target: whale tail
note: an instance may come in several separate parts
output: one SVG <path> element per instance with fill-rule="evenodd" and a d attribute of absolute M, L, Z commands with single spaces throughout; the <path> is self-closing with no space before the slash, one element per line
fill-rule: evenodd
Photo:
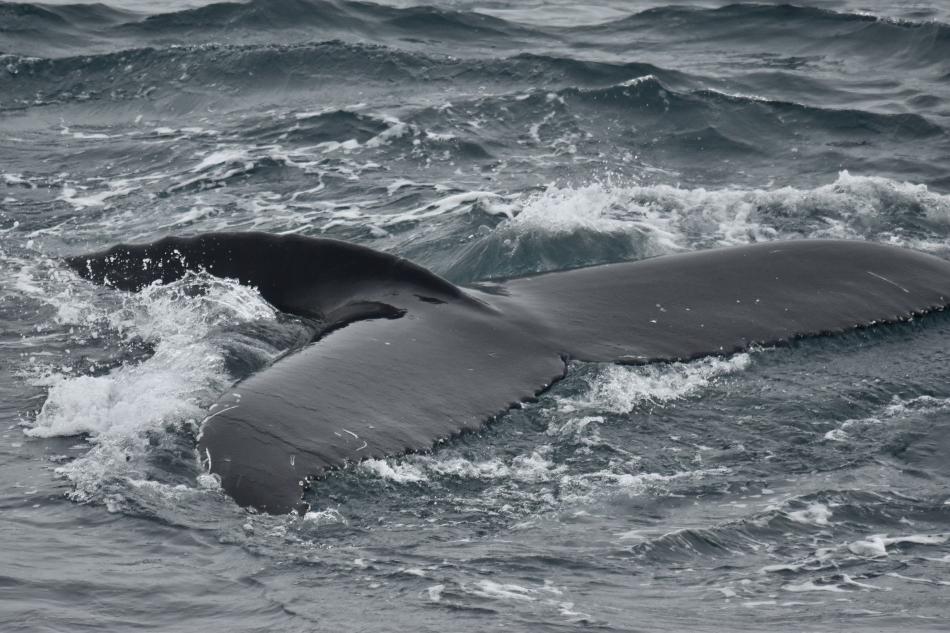
<path fill-rule="evenodd" d="M 279 310 L 320 319 L 324 324 L 317 341 L 238 384 L 212 408 L 199 436 L 199 455 L 238 503 L 269 512 L 285 512 L 298 507 L 304 488 L 331 469 L 364 459 L 427 449 L 460 432 L 481 428 L 485 421 L 542 392 L 564 375 L 568 359 L 639 364 L 732 353 L 747 348 L 903 319 L 946 307 L 950 293 L 950 263 L 922 253 L 862 242 L 824 241 L 776 242 L 558 272 L 499 282 L 492 293 L 457 287 L 422 268 L 396 257 L 334 240 L 234 232 L 165 240 L 67 259 L 67 263 L 84 277 L 133 291 L 155 281 L 169 282 L 190 270 L 202 269 L 253 285 Z"/>

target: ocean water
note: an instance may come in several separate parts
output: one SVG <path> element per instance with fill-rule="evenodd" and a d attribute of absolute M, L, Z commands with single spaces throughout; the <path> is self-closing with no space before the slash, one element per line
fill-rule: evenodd
<path fill-rule="evenodd" d="M 356 464 L 318 485 L 306 516 L 261 516 L 236 507 L 196 463 L 194 437 L 208 406 L 233 383 L 308 341 L 308 326 L 268 306 L 253 290 L 199 275 L 134 295 L 92 286 L 65 269 L 59 258 L 117 243 L 219 230 L 255 230 L 342 238 L 408 257 L 459 283 L 768 240 L 829 237 L 889 242 L 950 258 L 950 4 L 932 1 L 826 0 L 793 4 L 579 0 L 384 2 L 261 0 L 237 3 L 124 0 L 101 4 L 0 4 L 0 631 L 249 631 L 947 631 L 950 624 L 950 315 L 725 357 L 638 368 L 576 363 L 563 383 L 483 429 L 423 454 Z"/>

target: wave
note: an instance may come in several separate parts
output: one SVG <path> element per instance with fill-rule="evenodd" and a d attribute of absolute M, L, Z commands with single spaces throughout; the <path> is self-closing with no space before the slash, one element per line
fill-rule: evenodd
<path fill-rule="evenodd" d="M 104 5 L 67 5 L 55 7 L 22 3 L 0 3 L 0 47 L 41 55 L 43 50 L 61 51 L 69 49 L 93 52 L 127 47 L 132 43 L 165 46 L 169 44 L 185 45 L 215 41 L 246 44 L 250 36 L 257 43 L 285 43 L 344 37 L 350 40 L 377 42 L 400 39 L 404 44 L 442 42 L 453 46 L 459 42 L 500 44 L 547 37 L 535 29 L 477 12 L 445 9 L 432 6 L 394 7 L 370 3 L 332 0 L 251 0 L 247 2 L 221 2 L 177 11 L 147 15 L 114 9 Z M 4 39 L 15 46 L 4 45 Z"/>
<path fill-rule="evenodd" d="M 897 135 L 909 138 L 922 138 L 944 134 L 944 129 L 921 115 L 913 113 L 878 113 L 849 108 L 842 109 L 812 106 L 798 103 L 752 96 L 730 94 L 712 90 L 700 90 L 692 94 L 713 102 L 719 101 L 746 106 L 754 106 L 759 105 L 774 112 L 786 121 L 790 121 L 797 117 L 804 117 L 829 129 L 850 132 Z"/>
<path fill-rule="evenodd" d="M 126 28 L 141 29 L 150 32 L 201 29 L 218 30 L 241 29 L 264 30 L 308 27 L 358 30 L 367 35 L 383 35 L 395 32 L 415 33 L 428 37 L 461 37 L 465 39 L 479 37 L 506 37 L 532 32 L 529 28 L 487 15 L 475 12 L 442 9 L 434 6 L 393 7 L 364 2 L 337 2 L 325 0 L 252 0 L 246 3 L 230 2 L 218 3 L 188 10 L 150 16 L 139 22 L 125 24 Z"/>
<path fill-rule="evenodd" d="M 706 150 L 715 149 L 741 153 L 756 151 L 756 146 L 786 144 L 789 132 L 819 136 L 826 142 L 848 141 L 856 137 L 862 139 L 886 136 L 889 141 L 944 137 L 946 130 L 921 114 L 878 112 L 855 109 L 840 109 L 751 95 L 733 94 L 709 88 L 690 89 L 693 79 L 652 66 L 655 72 L 605 86 L 569 86 L 553 90 L 537 89 L 524 93 L 497 94 L 455 104 L 455 109 L 494 120 L 512 119 L 531 120 L 542 110 L 560 110 L 565 120 L 584 114 L 590 127 L 620 128 L 621 133 L 614 140 L 622 139 L 623 132 L 636 134 L 639 146 L 645 136 L 652 138 L 650 143 L 667 142 L 675 147 L 689 141 L 695 149 Z"/>
<path fill-rule="evenodd" d="M 296 113 L 290 122 L 267 119 L 259 126 L 249 131 L 248 140 L 270 142 L 278 141 L 308 143 L 322 143 L 343 142 L 351 140 L 358 144 L 364 143 L 378 136 L 399 123 L 395 120 L 390 120 L 348 109 L 329 108 L 321 111 Z"/>
<path fill-rule="evenodd" d="M 690 527 L 674 530 L 655 536 L 635 530 L 620 535 L 620 543 L 628 546 L 629 553 L 651 563 L 682 561 L 760 552 L 761 544 L 781 536 L 784 547 L 771 552 L 760 570 L 762 582 L 780 581 L 784 583 L 819 572 L 832 572 L 864 565 L 889 555 L 888 547 L 905 543 L 924 547 L 944 545 L 950 535 L 943 533 L 915 533 L 892 536 L 882 534 L 866 535 L 873 530 L 901 529 L 893 518 L 897 508 L 910 514 L 919 514 L 919 510 L 905 499 L 858 489 L 819 490 L 798 496 L 775 495 L 770 502 L 763 499 L 749 505 L 760 508 L 744 516 L 708 527 Z M 816 548 L 814 535 L 823 531 L 825 535 L 835 535 Z M 801 590 L 822 590 L 821 586 L 808 587 L 807 582 Z M 824 590 L 840 590 L 835 583 L 829 583 Z M 909 557 L 914 555 L 891 548 L 900 556 Z M 796 592 L 795 585 L 788 584 L 786 590 Z M 849 585 L 848 576 L 837 579 Z"/>
<path fill-rule="evenodd" d="M 217 96 L 236 92 L 247 93 L 280 88 L 305 90 L 315 82 L 356 75 L 363 79 L 375 77 L 408 78 L 413 69 L 426 65 L 426 57 L 399 53 L 383 47 L 345 44 L 337 41 L 303 45 L 258 45 L 240 46 L 217 44 L 164 48 L 140 48 L 102 54 L 51 58 L 6 55 L 0 58 L 8 71 L 0 76 L 0 91 L 5 109 L 58 103 L 104 99 L 115 101 L 147 97 L 152 98 L 169 91 L 176 93 L 186 89 Z"/>
<path fill-rule="evenodd" d="M 328 85 L 358 85 L 367 81 L 432 86 L 496 85 L 505 90 L 515 85 L 602 85 L 646 73 L 654 74 L 675 85 L 687 85 L 691 79 L 685 74 L 642 63 L 600 63 L 526 53 L 502 59 L 459 59 L 398 50 L 387 46 L 330 41 L 301 44 L 254 44 L 248 45 L 206 44 L 165 48 L 144 47 L 98 54 L 48 58 L 19 55 L 0 55 L 0 63 L 6 72 L 0 74 L 0 110 L 51 104 L 106 99 L 115 101 L 146 97 L 153 99 L 162 93 L 186 90 L 220 98 L 233 95 L 235 99 L 262 91 L 305 92 L 325 90 Z"/>
<path fill-rule="evenodd" d="M 0 2 L 0 52 L 6 51 L 38 55 L 60 55 L 83 51 L 88 52 L 112 46 L 104 32 L 138 16 L 133 13 L 98 4 L 48 5 Z"/>
<path fill-rule="evenodd" d="M 713 8 L 677 5 L 650 8 L 610 22 L 580 28 L 596 31 L 644 28 L 675 21 L 685 29 L 719 32 L 725 27 L 734 30 L 744 30 L 748 23 L 758 23 L 778 31 L 791 31 L 790 27 L 803 27 L 798 31 L 813 36 L 817 34 L 813 29 L 823 27 L 838 29 L 843 25 L 854 25 L 858 26 L 881 25 L 909 30 L 934 28 L 950 30 L 950 25 L 934 20 L 916 20 L 879 16 L 869 12 L 850 12 L 794 4 L 735 3 Z M 757 35 L 766 35 L 760 31 Z"/>
<path fill-rule="evenodd" d="M 434 37 L 447 36 L 480 37 L 545 34 L 542 27 L 508 20 L 486 13 L 424 5 L 398 7 L 356 0 L 251 0 L 247 2 L 221 2 L 163 13 L 143 14 L 98 3 L 53 5 L 0 1 L 0 32 L 27 31 L 40 32 L 45 25 L 95 25 L 101 29 L 115 27 L 152 32 L 173 32 L 183 30 L 203 30 L 225 31 L 231 29 L 274 30 L 307 27 L 334 29 L 364 30 L 367 34 L 384 35 L 386 29 L 413 32 Z M 660 30 L 675 22 L 679 34 L 742 32 L 764 39 L 769 35 L 762 27 L 785 36 L 796 34 L 810 39 L 822 34 L 821 28 L 834 29 L 833 35 L 869 37 L 880 32 L 862 28 L 872 26 L 906 32 L 933 29 L 946 34 L 950 26 L 935 20 L 912 20 L 789 4 L 735 3 L 716 8 L 694 7 L 679 5 L 646 9 L 606 23 L 558 28 L 546 34 L 552 36 L 576 33 L 613 33 L 647 29 Z M 858 26 L 858 31 L 840 33 L 841 26 Z M 746 30 L 749 25 L 759 25 L 757 33 Z"/>
<path fill-rule="evenodd" d="M 184 46 L 215 42 L 235 44 L 286 44 L 341 38 L 353 42 L 387 43 L 405 49 L 422 47 L 454 55 L 460 43 L 478 51 L 489 48 L 515 53 L 531 44 L 542 50 L 591 49 L 598 51 L 636 51 L 644 38 L 661 46 L 707 46 L 727 43 L 738 51 L 748 51 L 765 63 L 769 54 L 794 65 L 797 51 L 808 49 L 810 59 L 856 56 L 889 67 L 911 68 L 933 66 L 942 72 L 942 63 L 950 54 L 950 25 L 935 21 L 912 21 L 792 5 L 734 4 L 714 9 L 677 6 L 649 9 L 618 20 L 594 26 L 546 28 L 511 21 L 479 12 L 426 6 L 396 7 L 346 0 L 252 0 L 248 2 L 224 2 L 149 16 L 100 5 L 49 5 L 0 2 L 0 50 L 42 56 L 113 51 L 136 46 Z"/>
<path fill-rule="evenodd" d="M 810 55 L 819 52 L 837 54 L 845 52 L 879 60 L 888 65 L 916 66 L 941 64 L 950 52 L 950 25 L 935 20 L 917 21 L 884 17 L 866 13 L 851 13 L 791 4 L 762 4 L 739 3 L 717 8 L 676 6 L 653 8 L 604 24 L 581 28 L 592 34 L 629 37 L 633 33 L 661 34 L 668 41 L 731 42 L 740 49 L 765 46 L 770 52 L 799 49 L 808 43 Z"/>
<path fill-rule="evenodd" d="M 666 86 L 654 75 L 647 75 L 606 87 L 593 89 L 569 88 L 562 90 L 559 95 L 572 96 L 599 106 L 608 105 L 652 111 L 657 114 L 701 116 L 708 121 L 712 120 L 708 113 L 718 114 L 725 108 L 733 108 L 735 116 L 741 114 L 742 127 L 749 127 L 749 115 L 755 116 L 768 115 L 772 118 L 781 118 L 781 123 L 813 127 L 821 127 L 833 131 L 899 135 L 911 138 L 925 137 L 944 134 L 943 128 L 917 113 L 879 113 L 853 109 L 835 109 L 750 95 L 734 94 L 711 89 L 702 89 L 685 92 L 674 90 Z M 781 129 L 782 125 L 769 125 L 774 129 Z"/>
<path fill-rule="evenodd" d="M 489 73 L 520 71 L 518 79 L 544 79 L 548 81 L 559 79 L 566 83 L 571 83 L 584 86 L 618 84 L 636 77 L 655 76 L 674 85 L 692 85 L 696 81 L 686 73 L 667 68 L 663 68 L 652 63 L 636 62 L 614 63 L 535 53 L 521 53 L 512 57 L 502 60 L 502 64 L 492 68 Z"/>
<path fill-rule="evenodd" d="M 21 32 L 40 32 L 43 27 L 59 27 L 67 25 L 105 25 L 122 23 L 135 18 L 137 14 L 100 4 L 71 4 L 55 5 L 0 2 L 0 33 Z"/>
<path fill-rule="evenodd" d="M 653 7 L 603 25 L 592 27 L 597 29 L 641 26 L 654 22 L 674 20 L 683 21 L 690 25 L 695 23 L 711 30 L 717 29 L 722 24 L 734 25 L 738 29 L 737 21 L 761 21 L 769 24 L 780 25 L 784 23 L 802 21 L 810 24 L 823 23 L 837 25 L 854 21 L 863 22 L 875 22 L 877 18 L 868 14 L 853 14 L 838 12 L 828 9 L 787 4 L 741 3 L 735 3 L 715 8 L 679 6 Z"/>
<path fill-rule="evenodd" d="M 334 41 L 294 45 L 242 45 L 213 44 L 158 49 L 143 48 L 103 54 L 48 59 L 11 55 L 1 57 L 7 72 L 0 75 L 0 111 L 61 103 L 177 99 L 187 92 L 189 107 L 196 109 L 209 102 L 232 102 L 238 107 L 261 92 L 302 95 L 327 93 L 328 87 L 363 86 L 368 82 L 398 83 L 401 89 L 451 86 L 461 94 L 453 109 L 429 108 L 414 113 L 415 122 L 425 128 L 437 122 L 470 131 L 468 124 L 452 114 L 463 111 L 469 120 L 485 119 L 489 126 L 502 127 L 525 120 L 530 125 L 554 112 L 528 134 L 537 143 L 540 126 L 560 130 L 560 137 L 583 135 L 576 121 L 588 120 L 587 127 L 604 134 L 619 126 L 616 142 L 641 147 L 645 142 L 655 150 L 685 156 L 700 151 L 727 157 L 771 152 L 787 143 L 789 132 L 839 147 L 882 139 L 889 144 L 942 137 L 945 129 L 921 113 L 826 107 L 820 85 L 812 85 L 814 103 L 802 103 L 788 95 L 768 98 L 734 93 L 712 85 L 723 84 L 642 62 L 610 63 L 524 53 L 501 59 L 463 59 L 442 57 L 378 46 Z M 489 157 L 493 152 L 478 140 L 467 139 L 476 156 Z M 864 95 L 835 87 L 836 101 L 863 99 Z M 359 132 L 360 122 L 351 121 L 341 127 L 357 127 L 357 138 L 372 135 L 374 124 Z M 870 102 L 867 106 L 893 110 L 893 104 Z M 773 85 L 782 80 L 758 77 L 758 84 Z M 478 87 L 484 96 L 465 96 Z M 503 130 L 502 139 L 512 136 L 509 130 Z M 906 92 L 892 97 L 908 98 Z"/>
<path fill-rule="evenodd" d="M 509 204 L 511 219 L 502 221 L 491 231 L 454 249 L 450 259 L 437 263 L 438 270 L 452 279 L 469 280 L 517 275 L 684 252 L 690 250 L 796 238 L 837 239 L 862 239 L 895 243 L 945 256 L 950 253 L 946 232 L 950 222 L 950 196 L 931 191 L 926 186 L 841 172 L 834 182 L 811 189 L 784 187 L 773 189 L 691 189 L 665 185 L 598 183 L 576 187 L 552 185 Z M 411 245 L 410 251 L 424 253 L 433 246 L 420 241 Z"/>

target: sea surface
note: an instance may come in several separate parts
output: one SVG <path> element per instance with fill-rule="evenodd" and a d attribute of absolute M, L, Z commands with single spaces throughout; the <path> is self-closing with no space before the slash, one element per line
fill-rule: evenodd
<path fill-rule="evenodd" d="M 221 230 L 252 230 L 341 238 L 405 256 L 458 283 L 770 240 L 836 238 L 887 242 L 950 258 L 950 4 L 942 1 L 828 0 L 795 4 L 576 0 L 381 2 L 282 0 L 220 2 L 120 0 L 94 4 L 0 2 L 0 631 L 13 632 L 378 631 L 950 631 L 950 315 L 687 363 L 634 367 L 574 363 L 565 381 L 483 429 L 423 454 L 356 464 L 319 483 L 307 515 L 255 515 L 236 506 L 198 466 L 194 437 L 209 405 L 233 383 L 308 342 L 307 325 L 276 312 L 251 289 L 201 275 L 135 295 L 93 286 L 63 267 L 59 258 L 118 243 Z"/>

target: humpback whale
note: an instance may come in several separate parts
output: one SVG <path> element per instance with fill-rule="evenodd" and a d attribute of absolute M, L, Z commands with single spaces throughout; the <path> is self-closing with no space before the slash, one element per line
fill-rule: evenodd
<path fill-rule="evenodd" d="M 570 360 L 637 364 L 731 354 L 753 346 L 785 343 L 801 337 L 836 333 L 880 323 L 895 322 L 947 307 L 950 292 L 950 262 L 923 253 L 874 243 L 824 240 L 769 242 L 603 265 L 459 287 L 410 261 L 361 246 L 329 239 L 244 232 L 165 238 L 149 244 L 121 245 L 65 260 L 83 278 L 133 292 L 155 282 L 167 283 L 198 270 L 253 286 L 278 310 L 310 319 L 318 325 L 315 341 L 237 384 L 213 406 L 201 429 L 196 449 L 207 470 L 219 476 L 224 490 L 240 504 L 273 514 L 304 508 L 303 491 L 331 470 L 361 460 L 425 450 L 459 433 L 480 428 L 488 420 L 538 395 L 565 375 Z"/>

